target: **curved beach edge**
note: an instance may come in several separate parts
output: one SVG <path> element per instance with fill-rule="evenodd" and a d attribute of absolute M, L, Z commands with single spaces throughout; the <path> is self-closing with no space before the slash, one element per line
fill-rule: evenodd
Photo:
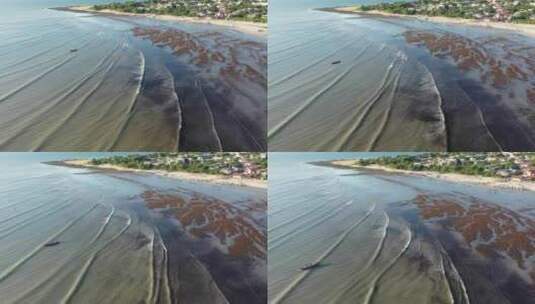
<path fill-rule="evenodd" d="M 346 169 L 361 170 L 373 171 L 387 173 L 392 173 L 425 177 L 443 180 L 445 181 L 457 183 L 465 183 L 495 188 L 523 191 L 535 191 L 535 182 L 524 181 L 520 180 L 491 177 L 467 175 L 455 173 L 441 173 L 429 171 L 415 171 L 395 169 L 383 166 L 375 165 L 361 166 L 356 164 L 356 160 L 335 160 L 323 165 L 330 165 L 334 167 Z"/>
<path fill-rule="evenodd" d="M 146 170 L 130 168 L 107 164 L 99 165 L 92 165 L 89 160 L 62 160 L 64 161 L 49 162 L 46 164 L 77 168 L 90 169 L 105 170 L 109 170 L 123 172 L 143 173 L 154 174 L 159 176 L 181 180 L 226 185 L 239 186 L 263 189 L 267 189 L 267 180 L 253 179 L 239 177 L 232 177 L 221 175 L 217 175 L 185 172 L 175 171 L 173 172 L 161 170 Z"/>
<path fill-rule="evenodd" d="M 436 16 L 414 15 L 406 15 L 390 13 L 376 10 L 365 11 L 361 11 L 359 6 L 343 6 L 341 7 L 319 8 L 316 10 L 327 12 L 356 15 L 374 17 L 390 17 L 401 18 L 445 24 L 453 24 L 491 28 L 514 31 L 526 35 L 535 37 L 535 25 L 531 24 L 526 24 L 512 23 L 470 19 Z"/>
<path fill-rule="evenodd" d="M 92 8 L 92 6 L 69 6 L 65 7 L 51 8 L 57 10 L 79 13 L 89 13 L 97 15 L 104 15 L 129 16 L 150 18 L 163 21 L 194 23 L 209 24 L 220 26 L 227 27 L 246 34 L 262 37 L 267 37 L 267 24 L 254 22 L 231 20 L 204 18 L 168 15 L 152 14 L 139 14 L 116 11 L 107 9 L 98 11 Z"/>

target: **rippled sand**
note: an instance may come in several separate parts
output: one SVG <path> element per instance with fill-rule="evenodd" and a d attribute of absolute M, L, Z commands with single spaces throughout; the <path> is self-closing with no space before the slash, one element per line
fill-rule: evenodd
<path fill-rule="evenodd" d="M 534 303 L 532 295 L 535 285 L 535 224 L 533 210 L 533 192 L 518 192 L 452 183 L 421 177 L 337 169 L 301 163 L 294 166 L 297 173 L 284 173 L 274 157 L 270 156 L 270 196 L 268 253 L 268 289 L 270 303 L 483 303 Z M 318 262 L 320 266 L 307 270 L 300 270 L 305 264 Z"/>
<path fill-rule="evenodd" d="M 0 52 L 0 148 L 4 150 L 60 150 L 64 151 L 121 150 L 250 151 L 265 150 L 267 49 L 265 38 L 246 34 L 214 25 L 161 22 L 138 17 L 119 17 L 82 14 L 65 11 L 48 10 L 33 21 L 4 23 Z"/>
<path fill-rule="evenodd" d="M 535 47 L 531 38 L 507 31 L 460 25 L 447 25 L 409 19 L 334 13 L 306 8 L 295 9 L 289 14 L 282 3 L 274 3 L 269 41 L 268 139 L 273 151 L 297 150 L 324 151 L 406 151 L 436 151 L 453 150 L 470 151 L 529 150 L 535 147 L 533 95 L 534 97 L 533 51 Z"/>
<path fill-rule="evenodd" d="M 27 159 L 31 174 L 6 176 L 2 178 L 0 213 L 0 291 L 3 303 L 251 303 L 266 303 L 266 256 L 265 252 L 266 224 L 266 192 L 247 188 L 178 181 L 149 175 L 86 170 L 35 164 Z"/>

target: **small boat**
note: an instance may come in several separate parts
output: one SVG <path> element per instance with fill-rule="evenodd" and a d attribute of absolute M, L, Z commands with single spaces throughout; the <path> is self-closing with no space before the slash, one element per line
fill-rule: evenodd
<path fill-rule="evenodd" d="M 339 60 L 332 62 L 333 65 L 338 64 L 339 64 L 342 62 Z"/>
<path fill-rule="evenodd" d="M 311 263 L 307 264 L 302 267 L 301 266 L 301 270 L 308 270 L 316 267 L 320 265 L 320 262 L 314 262 L 316 263 Z"/>
<path fill-rule="evenodd" d="M 51 242 L 44 245 L 44 247 L 50 247 L 55 246 L 61 243 L 58 241 L 54 241 L 56 242 Z"/>
<path fill-rule="evenodd" d="M 71 49 L 70 50 L 71 53 L 76 52 L 79 50 L 75 48 Z"/>

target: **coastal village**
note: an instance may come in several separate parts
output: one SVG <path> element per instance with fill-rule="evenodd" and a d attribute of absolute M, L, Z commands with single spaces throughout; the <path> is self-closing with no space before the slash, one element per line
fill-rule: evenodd
<path fill-rule="evenodd" d="M 131 13 L 146 14 L 158 14 L 219 19 L 228 19 L 260 22 L 267 23 L 267 9 L 268 5 L 267 0 L 148 0 L 146 1 L 129 1 L 122 3 L 117 3 L 98 5 L 93 6 L 95 10 L 103 10 L 107 9 L 112 10 Z"/>
<path fill-rule="evenodd" d="M 374 10 L 385 11 L 391 13 L 411 15 L 440 16 L 503 22 L 535 23 L 535 1 L 531 0 L 477 0 L 473 1 L 465 0 L 421 0 L 412 2 L 405 2 L 383 3 L 375 5 L 365 5 L 360 7 L 360 10 L 367 11 Z"/>
<path fill-rule="evenodd" d="M 239 177 L 267 180 L 267 155 L 263 153 L 230 152 L 212 153 L 185 153 L 164 153 L 138 154 L 122 156 L 115 156 L 107 158 L 96 158 L 91 160 L 91 165 L 99 165 L 108 164 L 131 168 L 149 170 L 154 169 L 170 171 L 182 171 L 194 173 L 217 174 L 232 177 Z"/>
<path fill-rule="evenodd" d="M 535 153 L 509 152 L 502 152 L 500 153 L 431 153 L 415 155 L 403 155 L 395 157 L 385 157 L 374 159 L 363 159 L 358 161 L 358 165 L 364 166 L 374 164 L 400 169 L 416 171 L 431 171 L 447 173 L 457 173 L 473 175 L 490 176 L 522 180 L 535 181 Z"/>

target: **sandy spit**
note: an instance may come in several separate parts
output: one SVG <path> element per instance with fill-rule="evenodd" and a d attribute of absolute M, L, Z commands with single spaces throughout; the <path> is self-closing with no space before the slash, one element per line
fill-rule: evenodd
<path fill-rule="evenodd" d="M 221 26 L 228 27 L 247 34 L 264 37 L 267 36 L 267 24 L 261 23 L 243 21 L 229 20 L 225 20 L 206 18 L 173 16 L 171 15 L 145 14 L 139 14 L 115 11 L 106 9 L 98 11 L 92 9 L 92 6 L 70 6 L 62 9 L 67 11 L 87 13 L 100 14 L 104 15 L 106 14 L 126 16 L 140 16 L 165 21 L 194 23 L 211 24 Z"/>
<path fill-rule="evenodd" d="M 354 169 L 376 170 L 386 172 L 403 174 L 417 176 L 421 176 L 443 180 L 451 182 L 473 184 L 485 186 L 493 188 L 508 189 L 526 191 L 535 191 L 535 182 L 524 181 L 516 179 L 508 179 L 493 177 L 474 176 L 455 173 L 440 173 L 428 171 L 414 171 L 395 169 L 378 165 L 360 166 L 355 164 L 356 160 L 336 160 L 331 162 L 332 165 Z"/>
<path fill-rule="evenodd" d="M 222 175 L 215 175 L 198 173 L 180 172 L 170 172 L 162 170 L 145 170 L 129 168 L 107 164 L 101 165 L 94 165 L 90 164 L 90 160 L 66 160 L 61 163 L 67 166 L 94 169 L 112 170 L 125 172 L 148 173 L 175 179 L 192 181 L 218 184 L 222 184 L 267 189 L 267 181 L 258 179 L 251 179 L 239 177 L 230 177 Z"/>
<path fill-rule="evenodd" d="M 471 26 L 476 26 L 499 29 L 505 30 L 509 30 L 535 37 L 535 25 L 529 24 L 524 24 L 499 22 L 480 20 L 435 16 L 407 15 L 397 14 L 374 10 L 366 11 L 359 11 L 359 6 L 347 6 L 345 7 L 339 7 L 318 9 L 324 11 L 360 15 L 365 16 L 392 17 L 405 18 L 438 23 L 451 24 L 457 24 Z"/>

